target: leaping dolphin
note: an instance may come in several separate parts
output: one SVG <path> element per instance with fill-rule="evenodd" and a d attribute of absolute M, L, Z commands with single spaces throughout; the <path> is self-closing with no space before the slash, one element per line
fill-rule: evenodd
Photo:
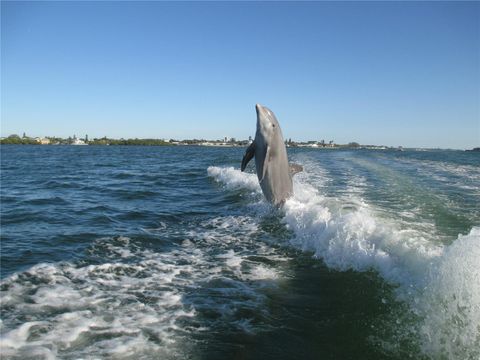
<path fill-rule="evenodd" d="M 303 170 L 301 166 L 293 164 L 289 165 L 286 148 L 281 130 L 278 122 L 273 112 L 269 109 L 256 103 L 257 122 L 257 126 L 255 138 L 251 145 L 248 147 L 242 160 L 241 171 L 244 171 L 249 161 L 255 156 L 256 173 L 264 195 L 269 202 L 276 206 L 282 205 L 286 199 L 293 195 L 293 187 L 292 176 L 296 173 Z"/>

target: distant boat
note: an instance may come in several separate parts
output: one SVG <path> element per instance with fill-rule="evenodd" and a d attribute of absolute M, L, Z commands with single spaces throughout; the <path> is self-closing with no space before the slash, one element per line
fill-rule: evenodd
<path fill-rule="evenodd" d="M 83 141 L 84 140 L 78 139 L 74 139 L 74 141 L 70 144 L 73 145 L 89 145 Z"/>

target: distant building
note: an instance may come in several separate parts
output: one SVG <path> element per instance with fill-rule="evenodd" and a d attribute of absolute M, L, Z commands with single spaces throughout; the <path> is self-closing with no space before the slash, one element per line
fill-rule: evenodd
<path fill-rule="evenodd" d="M 40 138 L 40 144 L 45 145 L 51 144 L 50 143 L 50 139 L 46 138 L 42 138 L 41 140 Z"/>
<path fill-rule="evenodd" d="M 74 135 L 73 143 L 72 141 L 71 145 L 87 145 L 83 140 L 79 139 L 77 139 Z"/>
<path fill-rule="evenodd" d="M 50 144 L 50 139 L 46 138 L 35 137 L 37 138 L 33 139 L 38 143 L 44 145 L 46 145 Z"/>

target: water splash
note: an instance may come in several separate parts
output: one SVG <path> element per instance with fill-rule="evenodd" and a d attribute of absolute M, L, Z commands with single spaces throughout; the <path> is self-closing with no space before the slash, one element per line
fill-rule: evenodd
<path fill-rule="evenodd" d="M 396 220 L 378 216 L 376 210 L 356 194 L 362 191 L 351 191 L 347 197 L 328 198 L 320 194 L 317 189 L 308 183 L 308 174 L 296 179 L 294 186 L 295 196 L 288 200 L 283 207 L 283 222 L 294 234 L 291 244 L 305 251 L 311 252 L 332 269 L 343 271 L 348 270 L 362 271 L 375 270 L 389 283 L 395 285 L 397 298 L 406 303 L 417 320 L 414 332 L 425 355 L 435 358 L 478 358 L 480 353 L 480 227 L 475 227 L 466 235 L 461 235 L 450 245 L 441 245 L 441 241 L 434 241 L 434 234 L 425 233 L 421 228 L 404 229 Z M 248 188 L 253 187 L 251 178 L 236 170 L 228 169 L 228 175 L 220 169 L 209 168 L 209 174 L 230 188 L 231 183 Z"/>

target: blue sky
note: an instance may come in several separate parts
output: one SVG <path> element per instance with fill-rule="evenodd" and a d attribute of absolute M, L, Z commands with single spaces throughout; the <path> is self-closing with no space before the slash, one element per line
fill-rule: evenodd
<path fill-rule="evenodd" d="M 480 145 L 480 2 L 168 2 L 1 2 L 1 67 L 2 137 L 14 133 L 35 136 L 62 136 L 87 134 L 91 137 L 221 138 L 225 137 L 247 138 L 255 132 L 255 103 L 265 104 L 276 113 L 286 138 L 301 140 L 335 140 L 338 144 L 354 141 L 358 143 L 451 148 L 469 148 Z"/>

